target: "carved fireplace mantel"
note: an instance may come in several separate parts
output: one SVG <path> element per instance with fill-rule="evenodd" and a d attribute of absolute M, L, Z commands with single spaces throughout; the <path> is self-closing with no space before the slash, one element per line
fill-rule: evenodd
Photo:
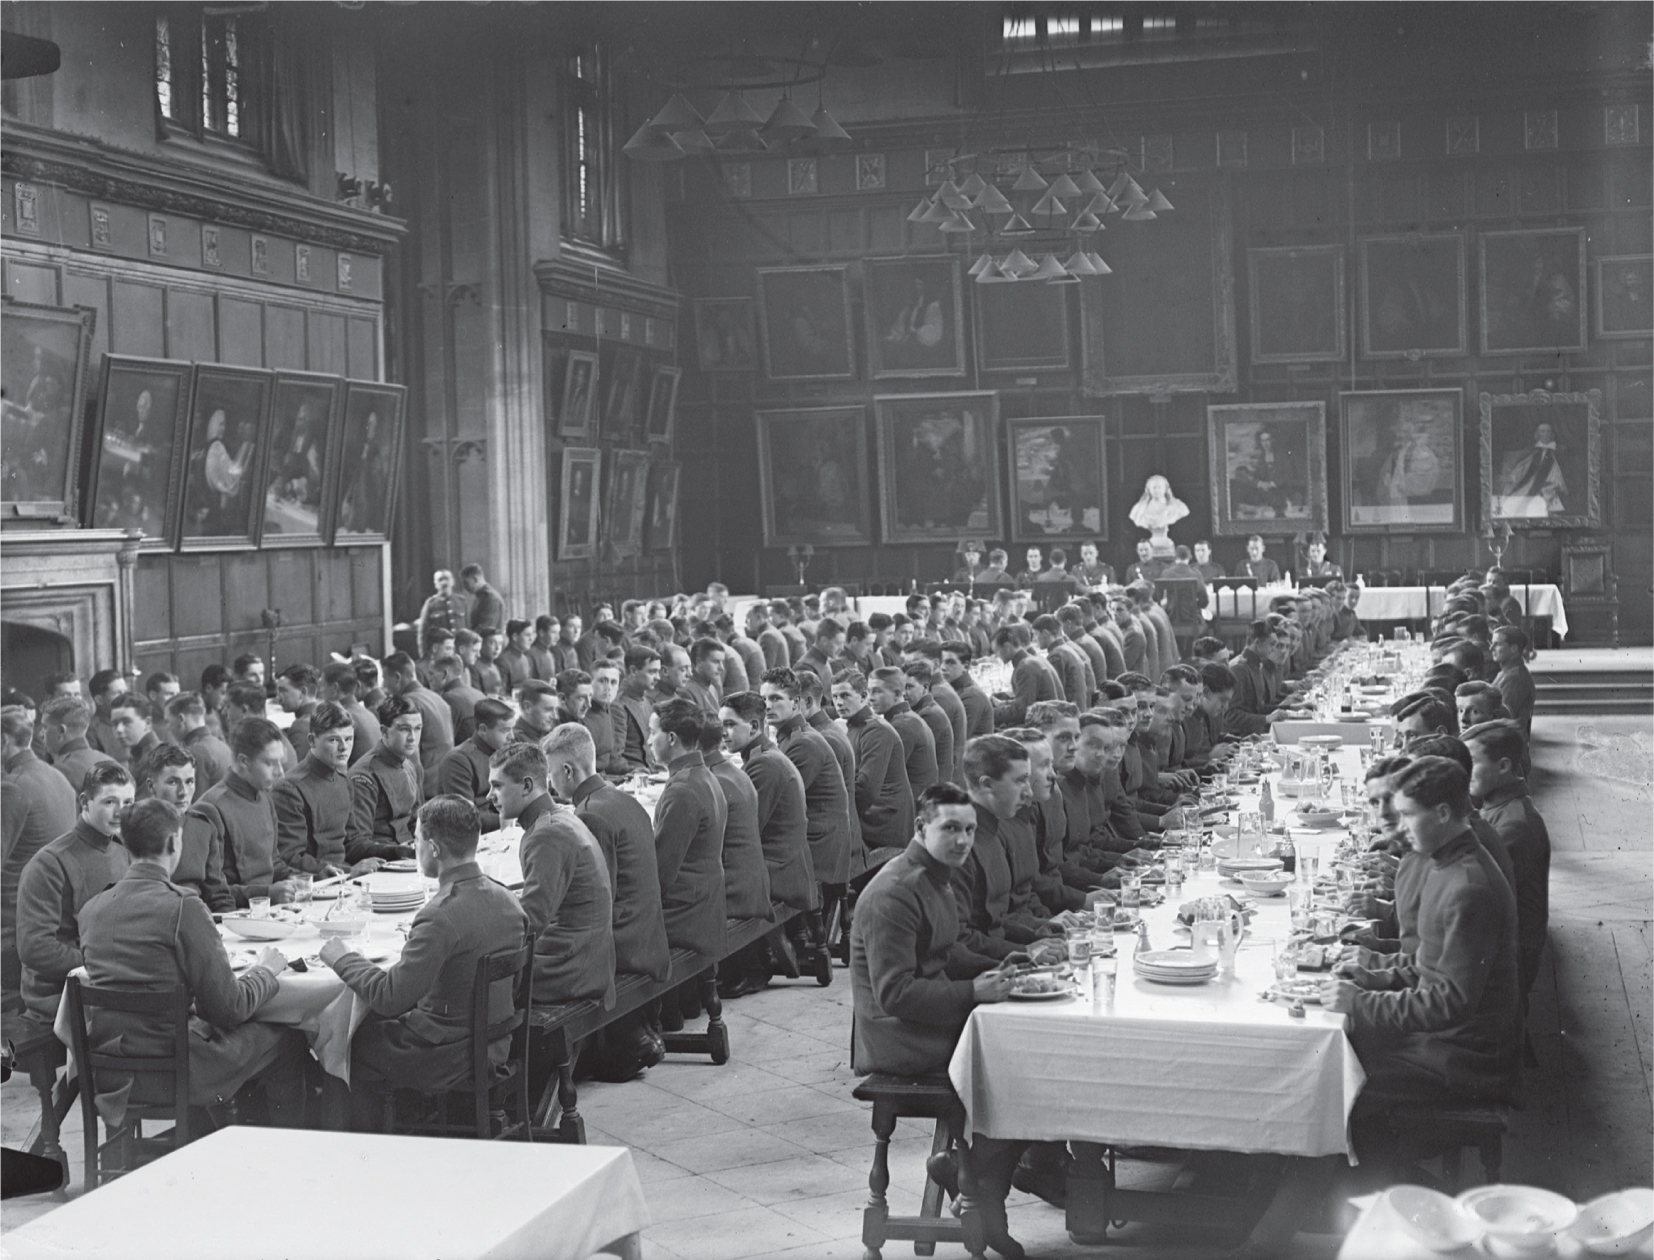
<path fill-rule="evenodd" d="M 132 666 L 134 574 L 138 550 L 138 534 L 115 530 L 71 530 L 0 533 L 0 620 L 36 627 L 62 636 L 72 645 L 74 670 L 84 676 L 108 666 L 127 672 Z"/>

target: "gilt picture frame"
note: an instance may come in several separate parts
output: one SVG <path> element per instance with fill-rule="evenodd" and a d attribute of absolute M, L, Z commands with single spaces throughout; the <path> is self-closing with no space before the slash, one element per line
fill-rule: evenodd
<path fill-rule="evenodd" d="M 80 518 L 80 456 L 88 383 L 88 362 L 98 313 L 90 307 L 59 307 L 7 300 L 0 307 L 0 515 L 71 523 Z"/>
<path fill-rule="evenodd" d="M 1208 405 L 1209 468 L 1213 529 L 1219 535 L 1287 536 L 1327 530 L 1327 493 L 1325 402 L 1302 402 Z"/>
<path fill-rule="evenodd" d="M 1520 394 L 1479 394 L 1481 454 L 1480 467 L 1482 521 L 1488 523 L 1501 521 L 1515 528 L 1600 528 L 1604 524 L 1601 497 L 1602 435 L 1601 390 L 1560 393 L 1536 390 Z"/>

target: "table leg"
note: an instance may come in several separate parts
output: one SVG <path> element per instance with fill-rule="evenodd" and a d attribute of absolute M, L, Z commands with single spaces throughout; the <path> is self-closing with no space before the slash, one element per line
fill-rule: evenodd
<path fill-rule="evenodd" d="M 623 1260 L 642 1260 L 641 1232 L 633 1232 L 615 1240 L 599 1249 L 599 1253 L 616 1256 Z"/>
<path fill-rule="evenodd" d="M 1099 1245 L 1105 1242 L 1109 1223 L 1108 1198 L 1114 1187 L 1114 1175 L 1104 1160 L 1104 1147 L 1100 1144 L 1076 1141 L 1069 1144 L 1072 1156 L 1067 1176 L 1066 1228 L 1073 1242 L 1083 1245 Z"/>

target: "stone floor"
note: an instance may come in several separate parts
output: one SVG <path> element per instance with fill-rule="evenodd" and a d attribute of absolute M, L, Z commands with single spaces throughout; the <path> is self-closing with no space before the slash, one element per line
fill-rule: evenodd
<path fill-rule="evenodd" d="M 646 1233 L 645 1256 L 697 1260 L 779 1257 L 856 1260 L 871 1145 L 867 1111 L 852 1099 L 848 1059 L 850 989 L 841 970 L 828 990 L 797 981 L 727 1005 L 734 1057 L 724 1068 L 701 1062 L 668 1062 L 630 1085 L 585 1085 L 580 1098 L 590 1141 L 630 1146 L 656 1222 Z M 1534 996 L 1530 1028 L 1541 1064 L 1506 1147 L 1505 1180 L 1545 1185 L 1581 1200 L 1620 1186 L 1654 1183 L 1651 1105 L 1651 897 L 1654 893 L 1650 799 L 1654 792 L 1654 724 L 1646 719 L 1552 717 L 1534 723 L 1535 794 L 1548 821 L 1553 843 L 1551 948 Z M 1103 1248 L 1081 1248 L 1067 1241 L 1061 1213 L 1028 1196 L 1013 1195 L 1009 1209 L 1012 1230 L 1034 1256 L 1219 1257 L 1227 1241 L 1192 1230 L 1132 1225 Z M 899 1128 L 892 1146 L 892 1211 L 915 1212 L 930 1134 L 911 1122 Z M 8 1146 L 26 1143 L 38 1119 L 30 1091 L 14 1079 L 0 1095 L 0 1129 Z M 1283 1260 L 1331 1260 L 1337 1235 L 1301 1233 Z M 0 1223 L 9 1227 L 51 1209 L 52 1200 L 7 1202 Z M 1164 1176 L 1165 1165 L 1122 1165 L 1123 1184 Z M 78 1155 L 78 1109 L 65 1134 L 65 1147 Z M 907 1244 L 891 1244 L 888 1256 L 906 1255 Z"/>

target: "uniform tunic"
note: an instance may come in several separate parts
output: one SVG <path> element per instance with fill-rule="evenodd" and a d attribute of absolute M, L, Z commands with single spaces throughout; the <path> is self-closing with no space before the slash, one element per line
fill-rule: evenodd
<path fill-rule="evenodd" d="M 653 706 L 645 694 L 637 689 L 638 685 L 628 682 L 623 684 L 612 710 L 614 719 L 614 743 L 629 771 L 647 770 L 649 766 L 649 732 Z"/>
<path fill-rule="evenodd" d="M 193 800 L 198 800 L 228 774 L 233 764 L 233 754 L 228 745 L 216 736 L 205 725 L 186 733 L 180 744 L 191 755 L 197 773 Z"/>
<path fill-rule="evenodd" d="M 368 760 L 353 767 L 348 776 L 352 797 L 354 843 L 347 843 L 345 857 L 347 862 L 354 863 L 368 857 L 405 858 L 412 856 L 414 816 L 421 799 L 421 770 L 418 762 L 392 753 L 382 746 Z"/>
<path fill-rule="evenodd" d="M 422 686 L 416 686 L 403 693 L 403 697 L 415 705 L 423 718 L 418 755 L 423 781 L 434 782 L 438 766 L 455 744 L 453 717 L 448 705 L 441 696 Z"/>
<path fill-rule="evenodd" d="M 1493 684 L 1498 690 L 1511 717 L 1520 727 L 1525 738 L 1530 735 L 1536 692 L 1530 671 L 1526 665 L 1519 662 L 1501 670 L 1493 680 Z"/>
<path fill-rule="evenodd" d="M 221 912 L 249 905 L 249 898 L 269 896 L 271 884 L 277 880 L 277 819 L 272 793 L 258 791 L 233 771 L 205 794 L 185 813 L 181 860 L 173 874 L 173 883 L 194 888 L 213 912 Z"/>
<path fill-rule="evenodd" d="M 1548 918 L 1548 884 L 1551 850 L 1547 827 L 1528 793 L 1526 781 L 1519 781 L 1497 790 L 1482 800 L 1480 812 L 1491 828 L 1496 842 L 1505 850 L 1513 873 L 1516 905 L 1519 990 L 1524 996 L 1530 991 L 1536 977 L 1547 934 Z"/>
<path fill-rule="evenodd" d="M 911 713 L 925 723 L 929 730 L 932 738 L 939 781 L 960 782 L 962 776 L 959 758 L 956 754 L 954 739 L 954 728 L 943 708 L 931 695 L 924 695 L 917 706 L 911 706 Z M 915 796 L 921 790 L 914 784 Z"/>
<path fill-rule="evenodd" d="M 777 746 L 796 768 L 804 785 L 810 856 L 816 879 L 826 884 L 847 883 L 852 869 L 850 833 L 851 798 L 838 760 L 826 737 L 810 727 L 803 716 L 796 715 L 776 727 Z"/>
<path fill-rule="evenodd" d="M 376 716 L 357 700 L 341 707 L 351 720 L 353 731 L 353 741 L 349 764 L 354 765 L 369 755 L 377 748 L 382 736 L 382 729 Z"/>
<path fill-rule="evenodd" d="M 909 785 L 910 796 L 915 800 L 922 791 L 940 781 L 940 759 L 934 737 L 928 723 L 914 712 L 909 704 L 904 700 L 892 706 L 883 716 L 897 732 L 903 747 L 904 763 Z"/>
<path fill-rule="evenodd" d="M 524 882 L 520 901 L 534 939 L 533 996 L 535 1003 L 560 1003 L 583 999 L 601 1000 L 606 1008 L 613 1005 L 615 972 L 612 887 L 605 856 L 591 832 L 570 808 L 558 805 L 549 795 L 533 800 L 516 821 L 525 829 L 520 850 Z"/>
<path fill-rule="evenodd" d="M 258 1009 L 278 991 L 277 977 L 257 965 L 236 978 L 208 909 L 200 899 L 168 878 L 165 869 L 153 861 L 137 860 L 113 887 L 94 898 L 81 911 L 84 962 L 91 985 L 141 992 L 163 991 L 180 985 L 188 990 L 194 1010 L 189 1041 L 190 1105 L 203 1106 L 226 1101 L 275 1059 L 286 1041 L 289 1052 L 304 1054 L 303 1036 L 294 1028 L 252 1022 Z M 90 1015 L 90 1041 L 94 1052 L 135 1058 L 167 1056 L 175 1043 L 168 1020 L 134 1013 L 98 1010 Z M 171 1082 L 100 1072 L 97 1105 L 107 1124 L 120 1124 L 128 1102 L 160 1102 L 170 1096 Z"/>
<path fill-rule="evenodd" d="M 79 931 L 79 914 L 86 903 L 121 878 L 130 864 L 129 854 L 119 841 L 103 835 L 81 818 L 72 829 L 37 852 L 23 869 L 17 894 L 16 941 L 22 967 L 20 989 L 23 1002 L 30 1011 L 54 1020 L 67 974 L 83 963 Z"/>
<path fill-rule="evenodd" d="M 352 951 L 331 964 L 344 983 L 367 1003 L 372 1013 L 352 1039 L 352 1083 L 438 1091 L 461 1085 L 470 1077 L 470 1019 L 478 958 L 523 947 L 528 919 L 515 897 L 485 875 L 474 861 L 441 872 L 438 891 L 415 915 L 400 960 L 387 971 Z M 513 992 L 508 981 L 499 981 L 490 997 L 489 1020 L 504 1019 L 512 1010 Z M 490 1059 L 497 1064 L 504 1062 L 510 1043 L 504 1039 L 490 1046 Z"/>
<path fill-rule="evenodd" d="M 500 818 L 489 800 L 489 775 L 492 752 L 477 741 L 474 735 L 457 745 L 443 760 L 438 769 L 433 794 L 451 794 L 470 801 L 477 807 L 481 832 L 486 833 L 500 829 Z"/>
<path fill-rule="evenodd" d="M 851 973 L 854 1005 L 852 1068 L 858 1074 L 882 1072 L 905 1076 L 944 1073 L 975 1002 L 972 977 L 985 969 L 985 960 L 968 961 L 957 950 L 961 923 L 950 885 L 950 870 L 915 840 L 877 873 L 860 896 L 851 929 Z"/>
<path fill-rule="evenodd" d="M 1083 711 L 1089 707 L 1091 694 L 1095 687 L 1095 680 L 1085 654 L 1076 646 L 1066 640 L 1053 643 L 1048 652 L 1048 661 L 1056 671 L 1064 694 L 1063 698 L 1073 703 Z"/>
<path fill-rule="evenodd" d="M 964 865 L 954 870 L 951 878 L 961 925 L 960 934 L 963 945 L 974 953 L 1000 959 L 1017 950 L 1017 942 L 1008 937 L 1006 919 L 1012 887 L 1011 867 L 1004 840 L 999 833 L 1000 820 L 988 810 L 976 805 L 977 828 L 971 853 Z"/>
<path fill-rule="evenodd" d="M 617 973 L 642 975 L 659 982 L 669 974 L 670 962 L 652 825 L 648 814 L 634 797 L 608 784 L 600 775 L 594 775 L 574 789 L 572 801 L 578 815 L 596 839 L 607 861 L 613 900 L 612 929 Z"/>
<path fill-rule="evenodd" d="M 9 993 L 17 992 L 21 979 L 21 965 L 16 948 L 16 913 L 17 893 L 23 869 L 36 853 L 74 827 L 77 817 L 77 794 L 63 775 L 27 749 L 6 758 L 0 786 L 0 830 L 4 843 L 4 858 L 0 873 L 0 955 L 3 959 L 3 988 Z"/>
<path fill-rule="evenodd" d="M 946 780 L 963 785 L 963 750 L 968 737 L 969 717 L 959 692 L 938 674 L 931 684 L 930 699 L 939 708 L 949 725 L 950 734 L 949 745 L 951 756 L 949 764 L 942 761 L 942 741 L 937 742 L 939 771 Z M 914 710 L 924 716 L 923 706 L 917 706 Z M 991 704 L 988 713 L 991 719 Z"/>
<path fill-rule="evenodd" d="M 795 910 L 819 909 L 820 899 L 810 855 L 804 783 L 795 765 L 766 739 L 759 738 L 744 751 L 744 770 L 754 789 L 756 818 L 769 879 L 770 898 L 775 905 Z"/>
<path fill-rule="evenodd" d="M 987 734 L 992 734 L 995 729 L 994 709 L 991 698 L 980 688 L 969 674 L 963 674 L 957 683 L 951 684 L 958 695 L 966 713 L 966 741 Z M 962 745 L 958 755 L 962 765 L 963 751 Z"/>
<path fill-rule="evenodd" d="M 616 742 L 615 721 L 615 711 L 612 706 L 593 701 L 582 722 L 592 737 L 596 754 L 596 772 L 605 775 L 624 775 L 630 772 L 625 759 Z"/>
<path fill-rule="evenodd" d="M 855 803 L 861 822 L 864 848 L 870 853 L 883 848 L 902 850 L 913 835 L 913 795 L 909 785 L 902 741 L 895 728 L 864 705 L 857 714 L 847 720 L 847 732 L 856 755 Z"/>
<path fill-rule="evenodd" d="M 113 763 L 114 759 L 100 751 L 91 747 L 83 737 L 64 741 L 53 756 L 52 767 L 62 773 L 77 794 L 81 791 L 87 774 L 95 766 L 102 763 Z"/>
<path fill-rule="evenodd" d="M 751 919 L 769 920 L 773 917 L 769 876 L 758 820 L 758 802 L 756 789 L 740 764 L 717 751 L 703 754 L 707 765 L 718 782 L 726 803 L 727 817 L 722 856 L 724 872 L 727 917 L 732 920 Z"/>
<path fill-rule="evenodd" d="M 667 938 L 671 947 L 690 949 L 705 957 L 718 958 L 724 953 L 726 909 L 721 852 L 728 811 L 720 787 L 697 750 L 676 758 L 668 768 L 669 778 L 655 811 L 655 841 Z"/>
<path fill-rule="evenodd" d="M 346 851 L 359 842 L 353 811 L 352 789 L 348 777 L 311 757 L 304 761 L 271 789 L 277 817 L 277 870 L 325 874 L 327 866 L 347 866 Z"/>
<path fill-rule="evenodd" d="M 806 717 L 806 723 L 826 741 L 838 762 L 845 790 L 845 813 L 848 825 L 850 863 L 854 866 L 864 852 L 860 819 L 854 805 L 853 786 L 855 779 L 855 751 L 844 729 L 824 711 L 818 708 Z M 859 868 L 851 873 L 859 873 Z"/>

